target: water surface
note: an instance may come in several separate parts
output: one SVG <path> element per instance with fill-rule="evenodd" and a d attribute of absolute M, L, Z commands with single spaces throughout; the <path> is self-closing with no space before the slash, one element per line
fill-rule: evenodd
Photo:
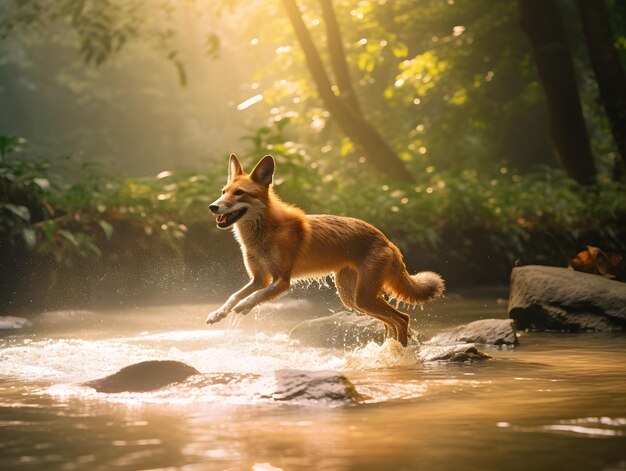
<path fill-rule="evenodd" d="M 97 312 L 65 311 L 34 316 L 30 327 L 5 333 L 0 339 L 0 469 L 62 469 L 307 470 L 489 470 L 514 469 L 626 470 L 626 337 L 621 334 L 594 334 L 522 333 L 519 348 L 485 348 L 494 359 L 470 364 L 422 363 L 417 360 L 418 345 L 403 349 L 393 342 L 356 349 L 314 348 L 288 340 L 289 330 L 303 318 L 330 313 L 327 305 L 285 300 L 242 319 L 234 319 L 206 328 L 202 322 L 213 305 L 180 305 Z M 275 370 L 285 368 L 314 370 L 335 369 L 345 374 L 365 398 L 356 404 L 274 402 L 261 396 Z M 75 384 L 107 375 L 129 364 L 152 359 L 182 360 L 205 374 L 184 383 L 149 393 L 102 394 Z M 468 297 L 453 296 L 414 315 L 413 327 L 427 337 L 446 327 L 484 318 L 506 317 L 506 307 L 494 292 Z"/>

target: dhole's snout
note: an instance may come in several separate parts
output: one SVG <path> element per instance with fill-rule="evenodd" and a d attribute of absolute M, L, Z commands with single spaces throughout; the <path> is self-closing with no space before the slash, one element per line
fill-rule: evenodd
<path fill-rule="evenodd" d="M 232 205 L 230 201 L 224 198 L 224 194 L 222 196 L 211 203 L 208 208 L 210 212 L 216 215 L 228 212 Z"/>
<path fill-rule="evenodd" d="M 221 200 L 222 197 L 210 204 L 208 210 L 216 216 L 216 222 L 219 229 L 224 229 L 230 226 L 239 220 L 246 214 L 247 208 L 239 204 L 233 204 L 229 201 L 223 202 Z"/>

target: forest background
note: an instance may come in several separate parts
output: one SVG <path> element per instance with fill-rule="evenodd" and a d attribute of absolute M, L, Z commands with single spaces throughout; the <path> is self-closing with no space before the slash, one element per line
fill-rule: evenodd
<path fill-rule="evenodd" d="M 232 0 L 5 0 L 0 7 L 0 312 L 123 303 L 174 296 L 197 302 L 230 290 L 246 278 L 237 245 L 228 232 L 218 230 L 207 210 L 225 181 L 228 153 L 236 152 L 248 168 L 268 152 L 277 158 L 276 192 L 311 213 L 330 213 L 359 217 L 377 226 L 404 251 L 410 270 L 429 269 L 441 272 L 451 287 L 505 284 L 513 265 L 533 263 L 561 265 L 589 244 L 623 254 L 626 247 L 626 191 L 624 165 L 626 157 L 626 4 L 618 0 L 360 0 L 262 0 L 247 2 Z"/>

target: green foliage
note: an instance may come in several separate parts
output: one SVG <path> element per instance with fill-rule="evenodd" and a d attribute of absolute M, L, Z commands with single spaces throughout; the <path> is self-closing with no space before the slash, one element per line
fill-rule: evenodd
<path fill-rule="evenodd" d="M 429 0 L 419 2 L 401 0 L 392 2 L 334 2 L 356 93 L 367 116 L 415 174 L 431 165 L 452 171 L 474 168 L 483 171 L 503 165 L 526 172 L 539 165 L 554 164 L 548 133 L 548 120 L 543 95 L 533 65 L 527 40 L 519 26 L 517 1 L 483 2 Z M 266 86 L 262 93 L 279 115 L 290 115 L 300 140 L 319 161 L 348 155 L 354 161 L 360 156 L 349 147 L 312 88 L 300 49 L 296 46 L 279 47 L 273 63 L 262 70 L 258 76 Z M 321 53 L 329 65 L 323 21 L 317 1 L 300 1 L 304 6 L 304 19 Z M 288 25 L 263 31 L 261 42 L 292 45 L 295 41 Z M 279 8 L 273 22 L 284 25 Z"/>
<path fill-rule="evenodd" d="M 179 82 L 193 88 L 194 74 L 210 89 L 217 84 L 206 80 L 212 71 L 195 68 L 198 49 L 211 57 L 232 55 L 231 62 L 223 63 L 215 75 L 227 77 L 224 82 L 241 78 L 235 72 L 246 65 L 259 69 L 251 83 L 237 82 L 238 94 L 229 95 L 228 100 L 244 99 L 247 94 L 262 95 L 274 121 L 289 118 L 301 146 L 322 168 L 358 162 L 360 155 L 354 150 L 320 100 L 280 0 L 268 0 L 258 7 L 235 0 L 208 1 L 144 0 L 8 0 L 0 6 L 0 35 L 15 38 L 25 30 L 45 35 L 54 30 L 53 42 L 61 36 L 65 49 L 44 49 L 44 53 L 66 57 L 73 47 L 87 64 L 103 64 L 121 50 L 136 56 L 116 65 L 120 71 L 96 81 L 75 64 L 56 78 L 72 95 L 59 99 L 58 89 L 48 91 L 51 107 L 66 105 L 66 99 L 82 107 L 90 116 L 120 116 L 86 123 L 80 116 L 72 121 L 76 128 L 64 148 L 86 148 L 84 141 L 97 142 L 91 150 L 105 145 L 114 156 L 145 147 L 136 143 L 146 122 L 165 124 L 150 128 L 167 167 L 175 162 L 173 154 L 195 154 L 196 163 L 201 151 L 220 138 L 229 139 L 241 126 L 225 116 L 211 122 L 206 120 L 207 112 L 219 99 L 206 103 L 202 86 L 193 90 L 194 96 L 163 100 L 175 94 L 164 87 L 161 72 L 133 69 L 145 66 L 146 48 L 129 51 L 128 43 L 145 43 L 173 65 Z M 538 165 L 556 165 L 548 134 L 548 115 L 526 38 L 519 26 L 518 1 L 412 0 L 351 2 L 333 1 L 355 92 L 366 115 L 415 175 L 430 166 L 451 171 L 473 168 L 483 171 L 504 165 L 519 172 L 533 171 Z M 584 107 L 601 173 L 610 174 L 617 158 L 607 122 L 597 100 L 596 82 L 589 73 L 579 79 Z M 329 70 L 330 64 L 319 1 L 299 0 L 304 20 Z M 39 65 L 49 62 L 28 54 L 38 49 L 26 40 L 21 56 Z M 263 104 L 253 110 L 241 109 L 241 122 L 254 122 Z M 55 65 L 40 71 L 46 82 L 32 81 L 47 90 Z M 624 13 L 618 2 L 608 2 L 617 26 Z M 623 29 L 620 25 L 615 32 L 618 45 L 623 44 Z M 142 109 L 151 120 L 131 111 Z M 571 31 L 581 43 L 581 31 Z M 219 18 L 220 27 L 206 18 Z M 48 131 L 58 140 L 51 123 Z M 144 94 L 151 99 L 136 102 Z M 24 80 L 32 79 L 23 69 Z M 222 99 L 222 91 L 211 94 Z M 127 138 L 127 146 L 117 144 Z"/>
<path fill-rule="evenodd" d="M 31 248 L 35 245 L 36 237 L 31 225 L 47 217 L 49 212 L 45 202 L 50 190 L 50 181 L 44 176 L 49 167 L 48 162 L 35 161 L 31 162 L 17 158 L 13 158 L 13 154 L 20 153 L 25 149 L 26 141 L 17 137 L 0 135 L 0 239 L 10 239 L 16 237 L 22 237 L 24 241 Z"/>
<path fill-rule="evenodd" d="M 416 185 L 391 184 L 370 175 L 358 167 L 347 177 L 321 169 L 298 144 L 284 140 L 285 123 L 264 128 L 249 138 L 254 142 L 254 153 L 243 157 L 245 168 L 250 169 L 261 155 L 270 151 L 278 161 L 275 189 L 284 200 L 298 205 L 310 213 L 326 213 L 358 217 L 377 226 L 402 249 L 411 268 L 433 268 L 455 283 L 505 281 L 515 261 L 565 264 L 566 260 L 588 244 L 619 252 L 626 250 L 623 222 L 626 218 L 626 185 L 608 180 L 592 188 L 581 187 L 558 172 L 547 168 L 527 176 L 518 175 L 503 166 L 491 175 L 473 170 L 437 172 L 429 166 Z M 206 206 L 218 196 L 227 168 L 214 168 L 211 173 L 178 173 L 163 171 L 154 177 L 124 178 L 107 176 L 95 167 L 87 165 L 75 169 L 68 159 L 36 160 L 29 158 L 23 140 L 5 136 L 0 139 L 1 150 L 0 249 L 25 247 L 32 265 L 43 261 L 68 273 L 90 266 L 117 270 L 132 267 L 140 258 L 177 260 L 182 264 L 202 253 L 210 265 L 212 251 L 197 246 L 198 229 L 210 238 L 218 235 Z"/>
<path fill-rule="evenodd" d="M 0 164 L 0 210 L 2 214 L 0 221 L 0 242 L 23 243 L 31 250 L 51 255 L 60 264 L 72 265 L 78 259 L 94 255 L 101 256 L 101 251 L 90 234 L 87 225 L 69 224 L 70 221 L 79 222 L 80 218 L 77 213 L 67 212 L 68 205 L 56 204 L 62 194 L 63 187 L 58 180 L 57 169 L 52 169 L 53 161 L 32 159 L 27 155 L 27 145 L 26 140 L 12 136 L 0 136 L 0 153 L 2 157 Z M 63 159 L 59 159 L 54 163 L 59 164 Z"/>
<path fill-rule="evenodd" d="M 254 142 L 252 155 L 246 159 L 251 166 L 260 155 L 271 152 L 278 161 L 276 187 L 279 194 L 287 201 L 295 203 L 312 213 L 329 213 L 361 218 L 382 229 L 407 255 L 411 263 L 426 267 L 437 265 L 440 270 L 461 265 L 465 277 L 469 273 L 505 281 L 516 260 L 564 265 L 568 259 L 588 244 L 596 244 L 611 250 L 625 251 L 623 222 L 626 218 L 626 185 L 604 178 L 597 187 L 584 188 L 564 176 L 560 171 L 547 167 L 530 174 L 520 174 L 503 165 L 491 171 L 469 170 L 436 170 L 434 166 L 427 166 L 415 185 L 392 183 L 372 175 L 365 166 L 338 159 L 312 159 L 305 145 L 289 141 L 284 120 L 278 120 L 249 138 Z"/>
<path fill-rule="evenodd" d="M 59 23 L 69 26 L 75 35 L 78 50 L 86 64 L 101 65 L 130 42 L 140 39 L 153 45 L 164 53 L 164 57 L 176 67 L 180 84 L 184 86 L 187 82 L 187 74 L 178 50 L 177 39 L 178 33 L 171 25 L 176 12 L 176 2 L 164 0 L 158 4 L 149 0 L 27 0 L 6 0 L 0 8 L 0 38 L 6 38 L 17 29 L 28 27 L 34 29 L 47 27 Z M 204 46 L 207 57 L 216 57 L 220 49 L 220 38 L 213 31 L 207 32 Z M 208 6 L 215 14 L 219 14 L 224 7 L 220 5 Z"/>
<path fill-rule="evenodd" d="M 33 251 L 43 256 L 50 255 L 60 265 L 72 266 L 82 260 L 103 256 L 104 246 L 120 232 L 123 238 L 129 231 L 181 255 L 181 245 L 187 231 L 186 221 L 194 222 L 206 217 L 208 203 L 214 199 L 206 188 L 216 191 L 216 178 L 211 175 L 193 173 L 176 175 L 166 170 L 151 178 L 111 178 L 89 164 L 84 164 L 74 171 L 67 159 L 31 159 L 25 153 L 26 141 L 10 136 L 0 136 L 0 147 L 2 158 L 0 165 L 0 209 L 2 213 L 0 220 L 0 241 L 15 241 L 20 238 Z"/>
<path fill-rule="evenodd" d="M 329 213 L 359 217 L 381 228 L 405 253 L 410 266 L 440 270 L 447 278 L 464 277 L 460 282 L 505 281 L 515 260 L 565 264 L 565 259 L 589 244 L 625 252 L 626 187 L 607 179 L 617 157 L 607 121 L 597 103 L 597 86 L 588 72 L 578 81 L 602 177 L 595 187 L 581 188 L 548 166 L 553 162 L 543 93 L 536 75 L 527 40 L 518 25 L 517 0 L 495 2 L 458 0 L 333 1 L 355 92 L 363 111 L 417 178 L 414 185 L 392 183 L 375 174 L 339 128 L 312 85 L 307 65 L 279 0 L 267 0 L 260 9 L 235 0 L 181 2 L 176 0 L 8 0 L 0 4 L 1 66 L 0 93 L 5 102 L 4 126 L 36 122 L 36 140 L 47 147 L 84 149 L 90 158 L 124 161 L 123 170 L 142 174 L 160 168 L 171 169 L 152 177 L 136 178 L 107 175 L 100 167 L 65 158 L 35 158 L 23 139 L 0 135 L 0 255 L 15 253 L 0 271 L 0 278 L 14 272 L 15 260 L 25 273 L 39 263 L 75 274 L 87 265 L 109 270 L 136 264 L 141 257 L 186 262 L 207 250 L 197 240 L 218 234 L 206 208 L 217 196 L 225 178 L 226 158 L 209 172 L 181 172 L 179 167 L 198 168 L 206 152 L 215 163 L 218 148 L 240 136 L 243 123 L 254 130 L 242 139 L 247 145 L 241 156 L 247 170 L 263 155 L 270 152 L 277 160 L 276 190 L 284 200 L 298 204 L 310 213 Z M 332 69 L 318 0 L 299 0 L 304 20 L 328 69 Z M 154 68 L 154 52 L 171 63 L 184 90 L 168 85 L 162 68 Z M 624 52 L 623 8 L 612 2 L 619 51 Z M 217 72 L 198 61 L 202 55 L 212 57 L 225 50 Z M 216 22 L 213 14 L 235 6 L 242 10 Z M 234 107 L 252 95 L 262 98 L 258 105 Z M 252 83 L 240 83 L 239 77 L 258 67 Z M 145 43 L 142 47 L 128 48 L 132 41 Z M 259 127 L 262 112 L 268 120 Z"/>
<path fill-rule="evenodd" d="M 626 216 L 626 188 L 624 184 L 607 181 L 600 187 L 584 189 L 555 170 L 545 169 L 527 176 L 502 174 L 485 176 L 473 171 L 431 173 L 424 176 L 416 186 L 390 185 L 370 179 L 345 182 L 335 179 L 319 187 L 317 193 L 301 195 L 299 203 L 311 210 L 355 216 L 366 220 L 379 227 L 415 261 L 423 263 L 424 253 L 436 254 L 432 259 L 442 258 L 450 262 L 461 264 L 473 263 L 477 273 L 485 269 L 489 259 L 495 260 L 502 275 L 506 275 L 517 259 L 528 261 L 541 259 L 564 264 L 568 256 L 572 256 L 593 238 L 606 247 L 624 250 L 622 222 Z"/>

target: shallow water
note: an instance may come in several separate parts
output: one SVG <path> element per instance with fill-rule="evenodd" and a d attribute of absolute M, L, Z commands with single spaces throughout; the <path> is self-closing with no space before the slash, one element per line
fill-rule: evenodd
<path fill-rule="evenodd" d="M 328 305 L 286 300 L 243 318 L 235 318 L 208 328 L 202 323 L 213 305 L 183 305 L 102 312 L 68 311 L 33 316 L 32 325 L 0 336 L 0 469 L 111 469 L 268 470 L 272 469 L 383 470 L 482 470 L 519 469 L 626 470 L 626 336 L 619 334 L 554 334 L 522 333 L 519 348 L 484 348 L 494 359 L 468 364 L 422 363 L 417 360 L 418 345 L 403 349 L 392 342 L 353 350 L 315 349 L 289 340 L 289 329 L 306 317 L 328 314 Z M 274 402 L 261 396 L 275 370 L 285 368 L 313 370 L 334 369 L 345 374 L 365 398 L 356 404 Z M 177 359 L 193 366 L 205 374 L 153 393 L 102 394 L 75 384 L 110 374 L 127 365 L 150 359 Z M 484 292 L 470 298 L 451 295 L 444 301 L 414 313 L 413 327 L 427 337 L 444 328 L 482 318 L 506 317 L 506 307 L 495 293 Z"/>

